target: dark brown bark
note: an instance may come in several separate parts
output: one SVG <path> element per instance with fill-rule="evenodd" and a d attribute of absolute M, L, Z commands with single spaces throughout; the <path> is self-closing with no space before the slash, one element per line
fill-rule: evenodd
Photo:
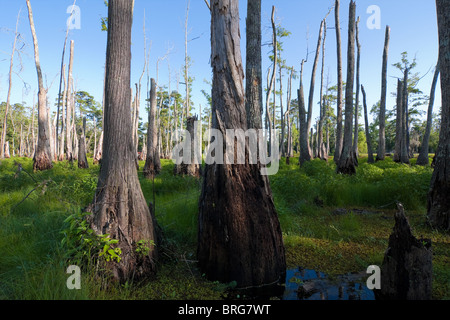
<path fill-rule="evenodd" d="M 439 58 L 440 62 L 441 76 L 442 108 L 442 115 L 440 136 L 438 148 L 435 157 L 435 168 L 432 176 L 430 192 L 428 196 L 427 215 L 429 223 L 436 228 L 450 230 L 450 127 L 450 16 L 449 9 L 450 1 L 446 0 L 436 0 L 439 32 L 440 53 Z"/>
<path fill-rule="evenodd" d="M 280 226 L 267 177 L 262 176 L 258 165 L 249 165 L 247 156 L 245 165 L 224 164 L 214 164 L 206 166 L 199 206 L 198 258 L 200 270 L 210 279 L 226 283 L 236 281 L 238 288 L 259 286 L 284 282 L 286 267 L 284 248 Z M 225 137 L 226 129 L 238 129 L 247 130 L 247 118 L 245 110 L 244 88 L 243 83 L 244 75 L 240 50 L 239 15 L 238 2 L 233 0 L 216 0 L 211 4 L 212 12 L 211 34 L 213 79 L 212 103 L 213 120 L 212 127 L 221 131 Z"/>
<path fill-rule="evenodd" d="M 246 24 L 247 39 L 246 52 L 246 102 L 247 122 L 248 128 L 262 129 L 262 110 L 263 106 L 262 101 L 262 71 L 261 34 L 261 0 L 252 0 L 247 2 L 247 12 L 248 12 Z"/>
<path fill-rule="evenodd" d="M 353 120 L 353 93 L 355 73 L 355 17 L 356 5 L 354 1 L 350 1 L 349 8 L 348 45 L 347 62 L 347 74 L 345 102 L 345 113 L 344 138 L 342 152 L 337 168 L 337 173 L 348 174 L 356 174 L 355 161 L 352 150 Z"/>
<path fill-rule="evenodd" d="M 408 101 L 408 76 L 409 70 L 407 67 L 404 72 L 403 89 L 402 112 L 402 142 L 401 147 L 400 162 L 406 164 L 410 164 L 410 160 L 408 146 L 409 146 L 408 139 Z"/>
<path fill-rule="evenodd" d="M 147 152 L 147 156 L 145 165 L 144 170 L 144 175 L 147 179 L 151 179 L 155 176 L 158 175 L 161 169 L 161 166 L 158 149 L 158 134 L 156 114 L 157 101 L 156 90 L 156 84 L 155 79 L 151 78 L 150 103 L 150 109 L 148 117 L 148 123 Z"/>
<path fill-rule="evenodd" d="M 115 280 L 122 282 L 130 280 L 144 280 L 154 275 L 156 268 L 156 263 L 158 243 L 155 230 L 155 223 L 141 189 L 136 168 L 136 156 L 132 138 L 131 112 L 129 107 L 130 95 L 131 43 L 132 11 L 132 0 L 109 0 L 108 13 L 108 31 L 105 94 L 104 133 L 103 155 L 98 184 L 94 202 L 87 210 L 92 213 L 89 219 L 92 228 L 99 234 L 109 234 L 111 238 L 119 241 L 116 246 L 122 250 L 120 262 L 107 262 L 107 268 L 112 271 Z M 139 241 L 144 241 L 150 249 L 149 254 L 144 256 L 136 252 L 136 248 Z"/>
<path fill-rule="evenodd" d="M 337 116 L 336 139 L 336 144 L 334 158 L 335 163 L 338 164 L 342 152 L 343 140 L 343 125 L 342 127 L 343 119 L 343 80 L 342 61 L 341 38 L 340 21 L 339 17 L 340 5 L 340 0 L 335 0 L 335 28 L 336 32 L 337 52 L 337 72 L 338 76 L 337 91 Z"/>
<path fill-rule="evenodd" d="M 431 88 L 427 116 L 427 121 L 426 130 L 422 141 L 421 150 L 418 158 L 416 164 L 425 166 L 429 164 L 429 141 L 431 132 L 432 124 L 432 117 L 435 98 L 435 93 L 438 80 L 440 71 L 440 66 L 438 61 L 435 71 Z"/>
<path fill-rule="evenodd" d="M 386 26 L 385 42 L 384 47 L 383 55 L 382 74 L 382 78 L 380 110 L 379 119 L 380 124 L 379 125 L 379 139 L 377 156 L 376 160 L 379 161 L 384 160 L 386 151 L 385 148 L 385 140 L 386 110 L 387 81 L 387 73 L 388 55 L 389 49 L 390 31 L 390 27 Z"/>
<path fill-rule="evenodd" d="M 361 89 L 363 97 L 364 116 L 365 122 L 365 129 L 366 139 L 368 150 L 368 163 L 373 163 L 376 161 L 374 161 L 372 145 L 369 129 L 368 113 L 368 109 L 366 99 L 366 93 L 363 85 L 361 85 Z"/>
<path fill-rule="evenodd" d="M 48 112 L 46 104 L 47 104 L 47 92 L 44 87 L 41 67 L 40 63 L 38 43 L 35 28 L 31 5 L 29 0 L 27 0 L 28 13 L 29 13 L 30 26 L 33 39 L 35 63 L 37 72 L 38 82 L 38 139 L 33 161 L 33 169 L 41 171 L 47 170 L 53 167 L 50 143 L 50 133 L 48 127 Z"/>
<path fill-rule="evenodd" d="M 382 300 L 430 300 L 432 292 L 432 280 L 433 276 L 432 267 L 432 259 L 431 240 L 427 239 L 418 239 L 414 237 L 410 226 L 402 205 L 398 204 L 398 211 L 395 215 L 395 225 L 392 233 L 389 239 L 389 244 L 385 254 L 383 263 L 381 269 L 381 289 L 374 291 L 377 299 Z"/>
<path fill-rule="evenodd" d="M 86 127 L 86 117 L 84 117 L 83 120 L 83 126 L 81 130 L 80 135 L 78 153 L 78 168 L 82 169 L 86 169 L 90 167 L 89 166 L 87 159 L 86 150 L 86 141 L 85 137 Z"/>
<path fill-rule="evenodd" d="M 398 78 L 397 88 L 396 117 L 396 129 L 395 144 L 395 148 L 393 160 L 396 162 L 400 162 L 402 150 L 403 132 L 403 82 Z"/>

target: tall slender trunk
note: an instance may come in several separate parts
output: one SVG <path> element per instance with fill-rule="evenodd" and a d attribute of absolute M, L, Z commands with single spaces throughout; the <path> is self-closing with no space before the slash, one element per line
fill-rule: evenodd
<path fill-rule="evenodd" d="M 327 160 L 327 156 L 325 153 L 323 140 L 323 128 L 325 117 L 325 107 L 323 91 L 324 83 L 325 56 L 325 49 L 326 39 L 327 31 L 326 33 L 327 27 L 326 20 L 324 20 L 323 44 L 322 47 L 322 61 L 321 76 L 320 99 L 320 117 L 318 125 L 318 157 L 323 160 Z"/>
<path fill-rule="evenodd" d="M 10 59 L 10 63 L 8 83 L 8 89 L 6 105 L 3 123 L 0 144 L 0 159 L 5 157 L 5 146 L 7 127 L 7 122 L 10 105 L 10 101 L 12 86 L 12 77 L 14 61 L 14 57 L 16 49 L 17 41 L 20 35 L 18 32 L 19 21 L 21 9 L 17 17 L 15 33 Z"/>
<path fill-rule="evenodd" d="M 157 104 L 156 81 L 152 77 L 151 81 L 150 102 L 150 108 L 148 122 L 147 157 L 144 169 L 144 175 L 147 179 L 151 179 L 155 176 L 159 174 L 161 167 L 159 156 L 158 147 L 158 134 L 156 112 Z"/>
<path fill-rule="evenodd" d="M 298 94 L 299 112 L 299 121 L 300 125 L 299 132 L 299 141 L 300 151 L 299 164 L 302 165 L 306 162 L 311 161 L 311 154 L 309 150 L 308 133 L 308 129 L 307 125 L 305 103 L 304 94 L 303 75 L 303 71 L 305 60 L 303 59 L 301 63 L 300 80 L 300 87 L 297 93 Z"/>
<path fill-rule="evenodd" d="M 319 34 L 316 50 L 315 58 L 313 63 L 313 67 L 311 77 L 310 88 L 308 100 L 308 107 L 307 124 L 308 132 L 310 131 L 312 124 L 312 118 L 314 99 L 314 94 L 316 75 L 317 68 L 319 59 L 322 42 L 322 39 L 324 30 L 325 20 L 322 20 L 320 25 Z M 311 151 L 312 145 L 309 145 L 309 151 L 311 155 Z"/>
<path fill-rule="evenodd" d="M 199 228 L 197 255 L 200 269 L 209 279 L 227 283 L 235 280 L 238 288 L 249 287 L 255 288 L 274 283 L 284 283 L 286 266 L 281 230 L 267 178 L 261 175 L 258 165 L 250 165 L 246 156 L 246 164 L 211 164 L 206 166 L 200 199 L 198 224 Z M 239 21 L 239 9 L 238 2 L 233 0 L 217 0 L 212 3 L 211 43 L 212 51 L 211 62 L 213 70 L 212 102 L 213 114 L 213 127 L 225 135 L 226 129 L 247 129 L 247 117 L 245 109 L 244 78 L 240 48 Z"/>
<path fill-rule="evenodd" d="M 72 115 L 73 111 L 71 110 L 75 108 L 73 104 L 73 94 L 74 96 L 73 87 L 73 78 L 72 74 L 73 70 L 74 48 L 74 40 L 71 40 L 70 45 L 70 56 L 68 72 L 67 88 L 66 101 L 66 157 L 68 161 L 72 161 L 74 156 L 73 157 L 72 134 Z"/>
<path fill-rule="evenodd" d="M 47 92 L 44 87 L 41 67 L 40 63 L 38 43 L 30 0 L 26 0 L 29 16 L 30 26 L 33 39 L 35 63 L 37 72 L 38 82 L 38 125 L 39 131 L 38 140 L 33 162 L 33 169 L 41 171 L 47 170 L 53 167 L 50 142 L 50 132 L 48 132 L 48 113 L 46 104 L 47 102 Z"/>
<path fill-rule="evenodd" d="M 369 129 L 368 110 L 366 99 L 366 93 L 363 85 L 361 85 L 361 90 L 363 97 L 364 116 L 365 122 L 365 129 L 366 139 L 368 150 L 368 163 L 375 163 L 373 154 L 372 143 Z"/>
<path fill-rule="evenodd" d="M 335 28 L 336 32 L 337 54 L 337 72 L 338 76 L 337 91 L 337 115 L 336 138 L 336 144 L 335 149 L 334 160 L 336 164 L 338 163 L 342 152 L 343 140 L 343 133 L 342 129 L 343 117 L 343 74 L 342 61 L 341 38 L 341 34 L 339 14 L 340 8 L 340 0 L 335 0 Z"/>
<path fill-rule="evenodd" d="M 83 125 L 81 129 L 79 142 L 78 157 L 78 168 L 85 169 L 87 169 L 89 166 L 87 159 L 86 152 L 86 117 L 83 117 Z"/>
<path fill-rule="evenodd" d="M 394 162 L 400 162 L 402 150 L 403 135 L 403 83 L 401 79 L 398 79 L 397 84 L 397 88 L 396 111 L 396 128 L 395 145 L 395 149 L 393 159 Z"/>
<path fill-rule="evenodd" d="M 100 235 L 109 234 L 110 238 L 119 241 L 112 247 L 121 249 L 120 261 L 109 261 L 106 266 L 107 270 L 111 270 L 114 278 L 122 283 L 129 281 L 139 281 L 153 277 L 156 271 L 156 264 L 158 243 L 155 228 L 156 223 L 142 192 L 138 177 L 135 160 L 134 147 L 132 142 L 131 119 L 129 104 L 131 94 L 130 90 L 131 56 L 132 0 L 108 0 L 108 28 L 105 95 L 104 130 L 104 142 L 102 163 L 95 198 L 88 211 L 93 213 L 88 219 L 92 228 Z M 136 252 L 141 242 L 149 249 L 145 254 Z"/>
<path fill-rule="evenodd" d="M 424 166 L 429 164 L 429 141 L 431 132 L 432 124 L 432 116 L 435 97 L 435 93 L 438 80 L 440 71 L 440 64 L 438 61 L 435 71 L 431 88 L 430 97 L 428 108 L 426 130 L 422 141 L 421 150 L 418 158 L 416 164 L 419 165 L 424 165 Z"/>
<path fill-rule="evenodd" d="M 379 161 L 384 160 L 386 152 L 385 145 L 386 141 L 385 136 L 386 112 L 386 106 L 387 84 L 387 73 L 388 55 L 389 49 L 390 31 L 390 27 L 386 25 L 385 41 L 383 55 L 382 73 L 381 98 L 380 106 L 379 123 L 380 121 L 379 128 L 379 139 L 377 156 L 376 160 Z"/>
<path fill-rule="evenodd" d="M 359 27 L 360 17 L 358 17 L 355 28 L 356 28 L 356 38 L 357 52 L 356 75 L 356 87 L 355 110 L 355 120 L 354 131 L 353 150 L 352 150 L 356 165 L 358 164 L 359 150 L 358 151 L 359 131 L 359 110 L 360 76 L 360 63 L 361 45 L 359 41 Z"/>
<path fill-rule="evenodd" d="M 409 158 L 408 141 L 408 115 L 407 117 L 408 109 L 408 77 L 409 69 L 405 67 L 404 74 L 403 87 L 402 102 L 402 139 L 401 150 L 400 161 L 405 164 L 410 164 Z"/>
<path fill-rule="evenodd" d="M 344 174 L 356 174 L 355 161 L 352 151 L 352 136 L 353 132 L 352 128 L 353 124 L 353 99 L 355 71 L 355 17 L 356 5 L 354 1 L 352 0 L 349 5 L 349 16 L 348 39 L 347 62 L 347 74 L 345 102 L 345 114 L 344 137 L 342 153 L 337 168 L 337 172 Z"/>

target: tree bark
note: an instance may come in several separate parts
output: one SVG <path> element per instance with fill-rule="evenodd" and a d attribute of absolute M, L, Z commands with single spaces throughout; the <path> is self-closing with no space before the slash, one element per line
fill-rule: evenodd
<path fill-rule="evenodd" d="M 409 158 L 408 141 L 408 130 L 407 126 L 408 126 L 407 122 L 408 116 L 407 117 L 408 109 L 408 75 L 409 71 L 407 67 L 404 72 L 403 88 L 402 103 L 402 139 L 400 159 L 401 163 L 410 164 Z"/>
<path fill-rule="evenodd" d="M 322 42 L 323 33 L 325 22 L 325 20 L 322 20 L 320 25 L 319 34 L 316 51 L 315 58 L 313 64 L 310 87 L 308 102 L 308 108 L 307 123 L 308 133 L 311 128 L 312 124 L 312 115 L 313 111 L 314 97 L 315 81 L 317 68 L 319 59 Z M 309 151 L 311 155 L 311 153 L 312 145 L 309 145 Z"/>
<path fill-rule="evenodd" d="M 75 41 L 71 40 L 70 47 L 70 55 L 68 73 L 67 89 L 66 100 L 66 157 L 68 161 L 73 161 L 73 155 L 72 132 L 72 120 L 73 122 L 72 116 L 73 110 L 75 107 L 73 104 L 73 94 L 74 96 L 73 87 L 73 78 L 72 74 L 73 70 L 74 46 L 74 42 Z"/>
<path fill-rule="evenodd" d="M 386 106 L 387 84 L 387 73 L 388 55 L 389 49 L 390 31 L 390 27 L 386 26 L 385 42 L 384 47 L 383 55 L 382 74 L 382 84 L 380 108 L 379 123 L 380 121 L 379 128 L 379 139 L 377 156 L 376 160 L 380 161 L 385 159 L 385 152 L 386 154 L 385 145 L 386 141 L 385 136 L 386 111 Z"/>
<path fill-rule="evenodd" d="M 363 96 L 364 115 L 365 121 L 365 129 L 366 139 L 368 150 L 368 163 L 374 163 L 373 151 L 372 146 L 370 134 L 369 130 L 368 111 L 366 99 L 366 93 L 363 85 L 361 85 L 361 89 Z"/>
<path fill-rule="evenodd" d="M 435 158 L 435 168 L 432 176 L 430 192 L 428 196 L 427 213 L 428 220 L 432 227 L 446 230 L 450 230 L 450 195 L 450 15 L 448 8 L 450 4 L 450 0 L 436 0 L 439 34 L 440 52 L 439 56 L 441 75 L 442 109 L 442 115 L 440 136 L 439 143 Z"/>
<path fill-rule="evenodd" d="M 41 67 L 40 63 L 38 43 L 30 0 L 26 0 L 29 16 L 30 26 L 33 39 L 35 63 L 37 72 L 38 82 L 38 140 L 36 150 L 33 161 L 33 169 L 41 171 L 47 170 L 53 167 L 50 145 L 50 133 L 48 130 L 48 113 L 46 104 L 47 102 L 47 92 L 44 87 Z"/>
<path fill-rule="evenodd" d="M 396 122 L 396 126 L 395 147 L 394 156 L 393 158 L 394 162 L 400 162 L 401 158 L 403 138 L 403 82 L 398 78 L 397 89 Z"/>
<path fill-rule="evenodd" d="M 327 160 L 328 156 L 327 158 L 323 141 L 324 141 L 323 128 L 325 116 L 325 100 L 323 94 L 324 80 L 325 58 L 325 49 L 326 39 L 327 31 L 326 33 L 327 27 L 326 20 L 324 20 L 323 44 L 322 47 L 322 60 L 321 77 L 320 100 L 320 117 L 318 125 L 318 157 L 323 160 Z"/>
<path fill-rule="evenodd" d="M 86 169 L 90 167 L 89 166 L 87 159 L 86 152 L 86 141 L 85 137 L 86 131 L 86 117 L 84 117 L 83 120 L 83 126 L 81 130 L 80 135 L 78 153 L 78 168 L 82 169 Z"/>
<path fill-rule="evenodd" d="M 360 79 L 360 63 L 361 45 L 359 41 L 359 26 L 360 18 L 358 17 L 355 27 L 356 29 L 356 41 L 357 51 L 356 74 L 356 87 L 355 110 L 355 119 L 353 143 L 353 150 L 352 150 L 356 165 L 358 164 L 359 150 L 358 151 L 359 133 L 359 113 Z"/>
<path fill-rule="evenodd" d="M 416 164 L 419 165 L 425 166 L 429 164 L 429 141 L 431 132 L 432 124 L 432 117 L 435 98 L 435 93 L 438 80 L 440 71 L 440 65 L 438 61 L 435 71 L 431 88 L 430 97 L 428 108 L 426 130 L 422 141 L 421 150 L 418 158 Z"/>
<path fill-rule="evenodd" d="M 103 156 L 98 185 L 94 201 L 88 210 L 93 213 L 89 220 L 93 229 L 99 234 L 109 234 L 111 239 L 115 239 L 119 241 L 116 246 L 122 250 L 120 262 L 112 261 L 107 264 L 107 269 L 112 271 L 114 278 L 123 283 L 130 280 L 145 280 L 155 275 L 158 244 L 155 229 L 155 221 L 146 202 L 140 186 L 136 166 L 136 158 L 131 129 L 131 116 L 129 107 L 130 95 L 131 45 L 132 13 L 132 0 L 109 0 L 108 11 L 108 29 L 105 94 L 104 137 Z M 145 242 L 150 250 L 147 256 L 136 252 L 137 244 L 140 240 Z"/>
<path fill-rule="evenodd" d="M 300 78 L 300 87 L 298 91 L 299 115 L 299 121 L 300 125 L 299 132 L 299 139 L 300 149 L 299 164 L 302 165 L 306 162 L 311 161 L 311 154 L 309 150 L 308 135 L 308 130 L 306 116 L 305 101 L 304 96 L 303 73 L 303 69 L 305 61 L 303 58 L 301 65 Z"/>
<path fill-rule="evenodd" d="M 261 22 L 261 0 L 247 1 L 247 15 L 246 26 L 247 34 L 246 57 L 246 102 L 247 124 L 248 128 L 262 129 L 262 115 L 263 111 L 262 96 L 262 62 L 261 43 L 262 39 Z"/>
<path fill-rule="evenodd" d="M 145 165 L 144 170 L 144 175 L 147 179 L 151 179 L 155 176 L 159 174 L 161 167 L 158 149 L 158 134 L 156 114 L 157 99 L 156 92 L 156 81 L 152 77 L 151 81 L 150 102 L 150 109 L 148 121 L 147 156 Z"/>
<path fill-rule="evenodd" d="M 355 161 L 352 150 L 352 138 L 353 130 L 352 132 L 353 120 L 353 94 L 355 71 L 355 17 L 356 5 L 354 1 L 350 1 L 349 10 L 349 19 L 347 65 L 347 74 L 345 104 L 345 114 L 344 137 L 344 142 L 341 156 L 337 168 L 337 173 L 348 174 L 356 174 Z"/>
<path fill-rule="evenodd" d="M 334 158 L 335 163 L 338 164 L 342 152 L 343 140 L 342 124 L 343 120 L 343 80 L 342 61 L 341 38 L 340 21 L 339 17 L 340 5 L 340 0 L 335 0 L 335 28 L 336 32 L 337 52 L 337 72 L 338 76 L 337 91 L 337 117 L 336 138 L 336 142 Z"/>
<path fill-rule="evenodd" d="M 246 164 L 241 165 L 231 164 L 212 164 L 206 166 L 199 204 L 199 213 L 198 258 L 200 270 L 211 280 L 215 280 L 225 283 L 236 281 L 238 288 L 261 286 L 276 283 L 284 283 L 286 268 L 285 256 L 281 230 L 267 178 L 261 175 L 258 165 L 250 165 L 246 156 Z M 247 117 L 245 109 L 245 98 L 243 82 L 244 76 L 240 49 L 239 16 L 238 2 L 233 0 L 217 0 L 212 3 L 212 16 L 211 31 L 212 53 L 211 60 L 213 71 L 212 102 L 213 120 L 212 127 L 225 135 L 227 129 L 247 129 Z"/>

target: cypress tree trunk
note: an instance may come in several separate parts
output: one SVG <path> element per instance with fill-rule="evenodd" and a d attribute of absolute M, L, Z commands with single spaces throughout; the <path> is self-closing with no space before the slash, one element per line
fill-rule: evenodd
<path fill-rule="evenodd" d="M 336 32 L 337 52 L 337 72 L 338 76 L 337 91 L 337 116 L 336 139 L 336 144 L 334 158 L 335 163 L 338 164 L 342 152 L 343 140 L 342 124 L 343 120 L 343 80 L 342 61 L 341 38 L 340 21 L 339 17 L 340 5 L 340 0 L 335 0 L 335 28 Z"/>
<path fill-rule="evenodd" d="M 214 164 L 206 166 L 199 206 L 198 262 L 201 272 L 206 274 L 209 279 L 226 283 L 236 281 L 238 288 L 260 286 L 285 281 L 286 265 L 281 230 L 268 182 L 267 177 L 261 175 L 258 165 L 250 165 L 246 156 L 246 164 L 241 165 L 229 164 Z M 211 3 L 211 32 L 212 52 L 211 61 L 213 70 L 212 103 L 213 120 L 212 127 L 225 135 L 227 129 L 238 129 L 247 130 L 247 118 L 245 107 L 244 88 L 243 84 L 244 74 L 241 60 L 239 26 L 239 9 L 238 2 L 233 0 L 217 0 Z"/>
<path fill-rule="evenodd" d="M 379 139 L 377 156 L 376 160 L 379 161 L 384 160 L 386 151 L 385 148 L 385 139 L 386 107 L 387 83 L 387 69 L 388 57 L 390 34 L 390 27 L 386 26 L 385 42 L 384 47 L 383 55 L 382 76 L 382 87 L 380 107 L 379 123 L 380 121 L 379 130 Z"/>
<path fill-rule="evenodd" d="M 352 129 L 353 123 L 353 92 L 355 72 L 355 17 L 356 5 L 354 1 L 350 1 L 349 10 L 349 20 L 348 43 L 347 72 L 346 91 L 344 137 L 344 142 L 341 156 L 337 168 L 337 173 L 348 174 L 356 174 L 355 161 L 352 150 L 352 137 L 353 133 Z"/>
<path fill-rule="evenodd" d="M 119 241 L 116 246 L 122 250 L 120 262 L 114 261 L 108 262 L 107 268 L 112 271 L 115 280 L 122 282 L 130 280 L 142 280 L 154 275 L 156 269 L 155 262 L 157 255 L 157 238 L 155 234 L 155 223 L 141 189 L 137 173 L 135 149 L 132 141 L 131 118 L 129 103 L 131 97 L 130 84 L 131 54 L 132 0 L 109 0 L 108 11 L 108 29 L 105 96 L 104 129 L 104 141 L 102 162 L 96 195 L 93 203 L 88 209 L 93 215 L 89 217 L 89 222 L 97 234 L 109 234 L 111 239 L 115 239 Z M 144 255 L 136 253 L 137 243 L 142 241 L 150 248 L 148 255 Z"/>
<path fill-rule="evenodd" d="M 366 139 L 368 150 L 368 163 L 373 163 L 376 161 L 374 161 L 372 145 L 369 129 L 368 113 L 368 109 L 366 99 L 366 93 L 363 85 L 361 85 L 361 89 L 363 97 L 364 116 L 365 120 L 365 129 Z"/>
<path fill-rule="evenodd" d="M 299 132 L 299 143 L 300 149 L 299 164 L 302 165 L 306 162 L 311 160 L 311 155 L 309 150 L 308 135 L 308 130 L 306 116 L 305 101 L 304 96 L 303 73 L 303 67 L 306 60 L 302 60 L 301 66 L 300 77 L 300 87 L 298 91 L 299 115 L 299 121 L 300 125 Z"/>
<path fill-rule="evenodd" d="M 86 125 L 86 117 L 84 117 L 83 120 L 83 126 L 81 130 L 79 142 L 78 155 L 78 168 L 82 169 L 86 169 L 90 167 L 89 166 L 87 159 L 86 152 L 86 143 L 85 139 Z"/>
<path fill-rule="evenodd" d="M 361 45 L 359 41 L 359 26 L 360 18 L 358 17 L 355 27 L 356 29 L 356 41 L 357 51 L 356 74 L 356 87 L 355 110 L 355 119 L 353 143 L 353 147 L 352 151 L 356 166 L 358 164 L 359 150 L 358 151 L 359 131 L 359 103 L 360 81 L 360 61 Z"/>
<path fill-rule="evenodd" d="M 325 22 L 325 20 L 322 20 L 320 26 L 319 34 L 316 51 L 315 58 L 313 63 L 313 67 L 311 76 L 310 91 L 309 90 L 308 105 L 307 126 L 308 127 L 308 133 L 312 126 L 312 115 L 313 111 L 314 97 L 315 81 L 317 68 L 319 59 L 322 42 L 323 33 Z M 313 147 L 312 143 L 309 145 L 310 155 Z"/>
<path fill-rule="evenodd" d="M 450 229 L 450 193 L 450 13 L 448 9 L 450 5 L 450 0 L 436 0 L 439 34 L 440 52 L 439 61 L 440 59 L 441 79 L 442 105 L 442 115 L 440 136 L 439 143 L 435 158 L 435 168 L 432 176 L 430 192 L 428 196 L 427 215 L 430 224 L 434 227 L 446 230 Z"/>
<path fill-rule="evenodd" d="M 74 156 L 73 152 L 72 135 L 72 115 L 74 107 L 73 98 L 74 93 L 73 90 L 73 78 L 72 74 L 73 70 L 74 46 L 74 42 L 75 41 L 71 40 L 70 47 L 70 56 L 68 74 L 67 88 L 66 103 L 66 157 L 68 161 L 73 161 Z"/>
<path fill-rule="evenodd" d="M 150 109 L 148 121 L 147 156 L 145 165 L 144 170 L 144 175 L 147 179 L 151 179 L 155 176 L 159 174 L 161 167 L 158 149 L 158 134 L 156 114 L 157 99 L 156 92 L 156 81 L 152 77 L 151 81 L 150 102 Z"/>
<path fill-rule="evenodd" d="M 396 122 L 396 129 L 395 146 L 395 150 L 393 160 L 396 162 L 400 162 L 401 158 L 403 138 L 403 82 L 398 78 L 397 89 Z"/>
<path fill-rule="evenodd" d="M 402 139 L 400 159 L 401 163 L 410 164 L 409 158 L 408 141 L 408 120 L 407 122 L 408 116 L 407 117 L 408 109 L 408 75 L 409 71 L 407 67 L 404 72 L 403 88 L 402 109 Z"/>
<path fill-rule="evenodd" d="M 432 116 L 434 104 L 435 97 L 435 93 L 438 80 L 440 71 L 440 65 L 438 61 L 435 71 L 432 84 L 428 109 L 426 130 L 422 141 L 421 150 L 418 158 L 416 164 L 425 166 L 429 164 L 429 141 L 431 132 L 432 122 Z"/>
<path fill-rule="evenodd" d="M 48 112 L 46 104 L 47 104 L 47 92 L 44 87 L 39 55 L 38 41 L 36 34 L 33 16 L 31 5 L 29 0 L 26 1 L 28 9 L 31 31 L 33 39 L 35 63 L 37 72 L 38 80 L 38 140 L 33 162 L 33 169 L 41 171 L 47 170 L 53 168 L 50 142 L 50 133 L 48 129 Z"/>

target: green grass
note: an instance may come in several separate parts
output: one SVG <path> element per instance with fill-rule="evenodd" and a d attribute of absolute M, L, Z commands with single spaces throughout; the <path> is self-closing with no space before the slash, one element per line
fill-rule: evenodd
<path fill-rule="evenodd" d="M 197 216 L 201 182 L 194 178 L 173 176 L 173 163 L 162 159 L 162 172 L 154 181 L 144 179 L 142 172 L 144 162 L 140 163 L 139 180 L 147 201 L 155 204 L 157 220 L 164 234 L 157 277 L 153 282 L 140 285 L 133 284 L 119 285 L 98 277 L 92 270 L 83 270 L 82 289 L 71 291 L 66 288 L 68 262 L 61 244 L 64 221 L 71 214 L 79 212 L 93 200 L 100 168 L 90 162 L 90 169 L 82 170 L 65 162 L 55 164 L 51 171 L 32 173 L 32 159 L 17 158 L 0 161 L 0 299 L 184 299 L 220 299 L 225 286 L 207 281 L 196 269 Z M 430 238 L 433 242 L 433 298 L 450 300 L 450 235 L 430 229 L 425 222 L 426 198 L 432 171 L 431 167 L 406 166 L 394 163 L 391 159 L 371 165 L 362 159 L 354 177 L 336 175 L 334 163 L 315 160 L 300 168 L 292 157 L 290 166 L 282 161 L 279 173 L 270 178 L 275 203 L 283 231 L 288 267 L 300 266 L 325 272 L 331 275 L 363 271 L 371 264 L 381 265 L 393 225 L 396 201 L 403 202 L 415 235 Z M 18 174 L 15 161 L 21 163 L 24 170 Z M 47 183 L 30 192 L 44 181 Z M 30 193 L 29 197 L 21 202 Z"/>

